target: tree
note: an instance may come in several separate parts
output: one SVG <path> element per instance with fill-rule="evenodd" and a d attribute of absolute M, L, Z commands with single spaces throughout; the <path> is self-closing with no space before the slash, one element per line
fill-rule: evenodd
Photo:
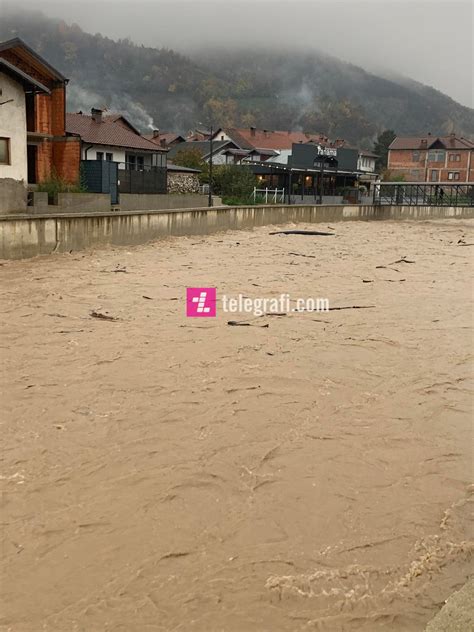
<path fill-rule="evenodd" d="M 396 137 L 398 135 L 392 130 L 386 130 L 380 134 L 374 144 L 374 153 L 378 155 L 378 157 L 376 160 L 376 169 L 379 173 L 387 168 L 388 158 L 388 149 L 390 145 Z"/>
<path fill-rule="evenodd" d="M 209 183 L 209 165 L 204 160 L 201 153 L 198 149 L 189 148 L 191 149 L 183 149 L 178 151 L 172 160 L 172 163 L 179 166 L 200 170 L 199 179 L 201 183 Z"/>
<path fill-rule="evenodd" d="M 255 177 L 251 170 L 246 166 L 240 165 L 224 165 L 216 167 L 213 176 L 213 183 L 215 192 L 225 198 L 236 198 L 245 199 L 249 198 L 252 193 L 255 186 Z"/>

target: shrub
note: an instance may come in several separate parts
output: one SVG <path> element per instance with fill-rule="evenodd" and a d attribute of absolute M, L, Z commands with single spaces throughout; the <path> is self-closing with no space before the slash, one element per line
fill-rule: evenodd
<path fill-rule="evenodd" d="M 213 175 L 213 188 L 215 193 L 224 197 L 230 198 L 249 199 L 255 187 L 255 177 L 251 170 L 247 167 L 242 165 L 223 165 L 221 166 L 216 166 Z"/>
<path fill-rule="evenodd" d="M 58 193 L 63 193 L 67 192 L 74 193 L 82 193 L 87 191 L 87 190 L 82 181 L 82 177 L 79 178 L 79 182 L 75 183 L 70 183 L 58 176 L 57 173 L 53 173 L 50 179 L 38 184 L 37 191 L 42 192 L 48 192 L 48 202 L 53 204 Z"/>

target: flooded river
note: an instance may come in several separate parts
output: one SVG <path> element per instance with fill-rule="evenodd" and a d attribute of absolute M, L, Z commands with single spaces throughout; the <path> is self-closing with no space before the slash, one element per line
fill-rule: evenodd
<path fill-rule="evenodd" d="M 468 220 L 414 223 L 350 222 L 315 228 L 335 232 L 335 236 L 269 235 L 271 227 L 199 237 L 165 239 L 145 246 L 58 255 L 1 264 L 1 381 L 2 391 L 0 484 L 2 488 L 2 632 L 347 632 L 421 632 L 452 591 L 461 586 L 471 571 L 474 540 L 472 529 L 472 288 L 474 223 Z M 321 313 L 295 312 L 282 316 L 263 316 L 244 326 L 228 326 L 227 320 L 246 320 L 248 316 L 221 313 L 220 296 L 276 297 L 283 292 L 295 297 L 328 297 L 331 307 L 367 306 Z M 185 287 L 218 287 L 218 318 L 185 318 Z"/>

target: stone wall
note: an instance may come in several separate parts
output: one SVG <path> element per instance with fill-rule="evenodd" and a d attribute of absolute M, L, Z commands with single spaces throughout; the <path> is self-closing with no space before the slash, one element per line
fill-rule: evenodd
<path fill-rule="evenodd" d="M 199 193 L 200 185 L 197 174 L 180 173 L 176 172 L 168 171 L 167 175 L 168 181 L 168 193 L 178 194 L 195 193 Z"/>

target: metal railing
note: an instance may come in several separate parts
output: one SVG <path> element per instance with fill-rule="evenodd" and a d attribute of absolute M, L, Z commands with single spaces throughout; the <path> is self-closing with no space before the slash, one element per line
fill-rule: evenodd
<path fill-rule="evenodd" d="M 269 202 L 276 203 L 284 203 L 285 199 L 285 189 L 271 189 L 267 188 L 263 189 L 254 188 L 253 194 L 252 195 L 254 203 L 261 201 L 268 205 Z"/>
<path fill-rule="evenodd" d="M 412 206 L 474 206 L 474 182 L 468 183 L 376 183 L 373 187 L 373 203 L 376 205 L 388 205 L 395 206 L 399 205 Z"/>

